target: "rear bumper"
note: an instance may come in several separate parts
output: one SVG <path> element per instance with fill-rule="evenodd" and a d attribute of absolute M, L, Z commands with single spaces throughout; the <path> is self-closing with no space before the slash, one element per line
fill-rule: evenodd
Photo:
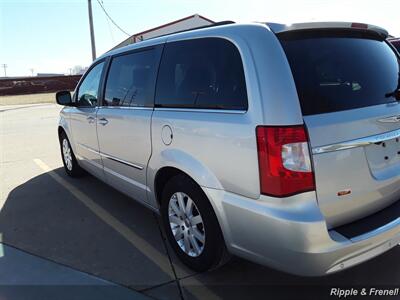
<path fill-rule="evenodd" d="M 314 191 L 283 199 L 279 199 L 262 196 L 259 200 L 250 199 L 223 191 L 213 189 L 203 188 L 213 205 L 220 223 L 228 249 L 231 253 L 258 263 L 273 267 L 280 270 L 294 274 L 309 276 L 319 276 L 343 270 L 368 260 L 392 248 L 400 243 L 400 218 L 394 221 L 365 234 L 349 239 L 334 230 L 328 230 L 323 216 L 317 204 Z"/>

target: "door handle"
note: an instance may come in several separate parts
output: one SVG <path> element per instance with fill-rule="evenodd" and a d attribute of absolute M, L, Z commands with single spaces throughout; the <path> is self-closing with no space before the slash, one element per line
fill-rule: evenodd
<path fill-rule="evenodd" d="M 90 116 L 86 118 L 88 119 L 87 120 L 89 124 L 91 124 L 95 122 L 95 117 Z"/>
<path fill-rule="evenodd" d="M 106 118 L 102 118 L 100 119 L 99 119 L 98 123 L 104 126 L 108 124 L 108 120 Z"/>

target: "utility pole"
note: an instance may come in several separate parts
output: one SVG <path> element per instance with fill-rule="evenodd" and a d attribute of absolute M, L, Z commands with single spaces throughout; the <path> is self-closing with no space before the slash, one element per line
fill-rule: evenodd
<path fill-rule="evenodd" d="M 32 68 L 28 69 L 31 71 L 31 75 L 33 78 L 34 74 L 34 69 Z"/>
<path fill-rule="evenodd" d="M 8 77 L 7 76 L 6 70 L 8 66 L 6 65 L 8 64 L 1 64 L 1 66 L 4 70 L 4 77 Z"/>
<path fill-rule="evenodd" d="M 92 56 L 92 60 L 95 60 L 96 58 L 95 40 L 93 23 L 92 8 L 91 0 L 88 0 L 88 4 L 89 22 L 90 28 L 91 44 Z"/>

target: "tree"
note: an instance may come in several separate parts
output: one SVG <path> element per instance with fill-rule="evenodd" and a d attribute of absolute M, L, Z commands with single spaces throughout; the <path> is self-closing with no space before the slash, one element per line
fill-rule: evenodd
<path fill-rule="evenodd" d="M 80 75 L 84 73 L 85 69 L 84 67 L 80 65 L 77 65 L 73 67 L 72 70 L 72 75 Z"/>

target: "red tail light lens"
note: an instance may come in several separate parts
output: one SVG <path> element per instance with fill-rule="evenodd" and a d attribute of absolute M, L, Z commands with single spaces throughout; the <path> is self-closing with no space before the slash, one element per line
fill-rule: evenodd
<path fill-rule="evenodd" d="M 303 125 L 298 126 L 287 126 L 283 127 L 269 126 L 258 126 L 256 130 L 260 179 L 261 193 L 267 195 L 278 197 L 284 197 L 308 191 L 315 190 L 314 176 L 310 160 L 310 155 L 308 147 L 308 137 Z"/>

